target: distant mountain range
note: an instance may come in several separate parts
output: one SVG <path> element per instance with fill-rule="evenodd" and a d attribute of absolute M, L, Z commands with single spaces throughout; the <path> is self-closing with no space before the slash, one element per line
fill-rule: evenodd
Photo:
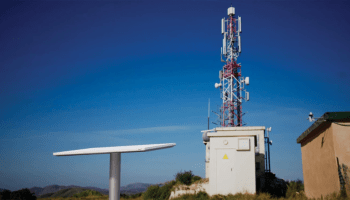
<path fill-rule="evenodd" d="M 103 194 L 107 195 L 109 194 L 109 190 L 107 189 L 103 189 L 95 187 L 83 187 L 72 185 L 68 186 L 50 185 L 51 186 L 41 187 L 33 187 L 28 189 L 38 197 L 45 194 L 49 194 L 51 195 L 59 191 L 64 189 L 77 188 L 93 190 L 97 191 Z M 120 188 L 122 194 L 134 194 L 146 191 L 147 188 L 153 184 L 139 183 L 132 183 L 134 184 L 129 184 Z M 76 190 L 82 192 L 84 190 Z M 3 190 L 5 189 L 0 189 L 0 191 Z"/>
<path fill-rule="evenodd" d="M 126 194 L 133 194 L 140 193 L 146 191 L 148 187 L 152 185 L 153 184 L 141 183 L 132 183 L 134 184 L 129 184 L 125 186 L 123 186 L 119 189 L 121 189 L 121 193 Z"/>

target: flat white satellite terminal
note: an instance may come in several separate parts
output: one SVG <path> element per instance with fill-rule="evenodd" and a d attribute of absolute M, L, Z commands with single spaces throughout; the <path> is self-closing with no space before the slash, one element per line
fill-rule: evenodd
<path fill-rule="evenodd" d="M 53 155 L 58 156 L 64 156 L 83 155 L 101 154 L 114 153 L 119 153 L 138 152 L 142 152 L 167 148 L 168 148 L 172 147 L 176 145 L 175 143 L 165 143 L 163 144 L 156 144 L 142 145 L 122 146 L 108 147 L 92 148 L 76 150 L 59 152 L 53 153 Z"/>
<path fill-rule="evenodd" d="M 120 200 L 120 183 L 121 161 L 121 153 L 140 152 L 150 151 L 155 150 L 174 147 L 177 143 L 164 143 L 162 144 L 152 144 L 144 145 L 124 146 L 106 147 L 96 148 L 92 148 L 76 150 L 59 152 L 53 153 L 53 155 L 58 156 L 63 156 L 84 155 L 101 154 L 105 154 L 110 153 L 110 160 L 109 183 L 109 200 Z"/>
<path fill-rule="evenodd" d="M 235 15 L 235 8 L 233 7 L 229 7 L 228 10 L 228 15 L 231 16 Z"/>

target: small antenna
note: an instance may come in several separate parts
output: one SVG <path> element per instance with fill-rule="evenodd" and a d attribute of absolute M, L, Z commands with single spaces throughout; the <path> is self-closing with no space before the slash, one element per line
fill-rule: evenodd
<path fill-rule="evenodd" d="M 208 104 L 208 131 L 209 129 L 209 125 L 210 111 L 210 99 L 209 97 Z"/>

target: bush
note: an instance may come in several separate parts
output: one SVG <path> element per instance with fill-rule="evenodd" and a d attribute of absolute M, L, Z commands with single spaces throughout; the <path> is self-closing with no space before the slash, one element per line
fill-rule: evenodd
<path fill-rule="evenodd" d="M 78 198 L 92 196 L 103 196 L 101 193 L 93 190 L 88 190 L 81 192 L 82 193 L 75 194 L 72 196 Z"/>
<path fill-rule="evenodd" d="M 288 183 L 287 187 L 286 198 L 294 198 L 303 191 L 304 191 L 304 185 L 302 181 L 300 180 L 296 180 L 298 181 L 292 181 Z"/>
<path fill-rule="evenodd" d="M 197 193 L 195 197 L 196 197 L 196 199 L 208 200 L 209 199 L 209 195 L 205 192 L 201 191 Z"/>
<path fill-rule="evenodd" d="M 135 199 L 141 197 L 143 193 L 129 194 L 122 193 L 121 195 L 120 193 L 120 198 L 129 199 Z"/>
<path fill-rule="evenodd" d="M 11 199 L 11 191 L 7 190 L 3 190 L 5 191 L 0 192 L 0 199 L 3 200 L 7 200 Z"/>
<path fill-rule="evenodd" d="M 122 193 L 121 195 L 120 193 L 120 198 L 129 199 L 130 198 L 129 195 Z"/>
<path fill-rule="evenodd" d="M 189 185 L 194 182 L 202 179 L 202 178 L 198 176 L 194 176 L 191 171 L 186 171 L 182 172 L 183 171 L 179 172 L 175 175 L 175 180 L 168 182 L 164 185 L 163 186 L 153 185 L 147 188 L 147 189 L 143 194 L 143 199 L 146 200 L 152 200 L 150 199 L 157 200 L 161 200 L 165 199 L 168 200 L 171 194 L 172 189 L 175 184 L 178 183 Z M 201 192 L 197 194 L 198 198 L 196 197 L 194 198 L 201 199 L 205 199 L 209 196 L 205 193 Z"/>
<path fill-rule="evenodd" d="M 185 194 L 173 199 L 174 200 L 208 200 L 210 199 L 207 193 L 202 191 L 201 191 L 196 194 Z M 215 197 L 214 198 L 215 200 Z"/>
<path fill-rule="evenodd" d="M 159 198 L 162 199 L 167 199 L 165 200 L 169 199 L 169 198 L 171 194 L 171 190 L 174 185 L 175 185 L 176 181 L 172 180 L 174 181 L 171 181 L 167 183 L 161 187 L 159 189 L 159 194 L 160 192 Z"/>
<path fill-rule="evenodd" d="M 169 182 L 168 182 L 164 185 L 161 187 L 157 186 L 159 185 L 154 185 L 147 188 L 146 192 L 144 192 L 143 196 L 144 200 L 152 199 L 157 200 L 165 200 L 169 199 L 169 198 L 171 194 L 171 190 L 173 186 L 174 186 L 176 182 L 175 181 L 171 181 Z"/>
<path fill-rule="evenodd" d="M 141 192 L 142 193 L 138 193 L 129 195 L 130 198 L 132 199 L 136 198 L 141 197 L 143 193 Z"/>
<path fill-rule="evenodd" d="M 262 189 L 261 187 L 259 193 L 267 193 L 271 195 L 273 197 L 285 197 L 286 195 L 287 187 L 287 183 L 282 179 L 277 178 L 274 174 L 270 172 L 266 172 L 263 177 L 264 177 L 265 181 L 263 184 L 263 185 Z"/>
<path fill-rule="evenodd" d="M 202 179 L 202 178 L 198 176 L 194 176 L 192 179 L 192 183 L 196 182 L 197 181 Z"/>
<path fill-rule="evenodd" d="M 16 191 L 10 193 L 10 198 L 8 199 L 15 200 L 35 200 L 37 199 L 35 195 L 33 194 L 35 193 L 31 193 L 29 189 L 25 188 L 27 189 L 24 189 Z M 8 192 L 6 194 L 8 197 Z M 4 199 L 6 198 L 1 198 Z"/>
<path fill-rule="evenodd" d="M 191 170 L 190 171 L 186 171 L 182 172 L 183 171 L 178 172 L 175 176 L 175 179 L 176 181 L 186 185 L 191 185 L 192 181 L 192 179 L 194 176 Z"/>
<path fill-rule="evenodd" d="M 159 199 L 160 195 L 159 194 L 159 186 L 157 185 L 152 185 L 151 187 L 150 185 L 144 193 L 143 196 L 144 200 L 146 200 Z"/>
<path fill-rule="evenodd" d="M 219 194 L 217 194 L 211 197 L 213 198 L 210 199 L 215 200 L 222 200 L 226 199 L 226 196 Z"/>

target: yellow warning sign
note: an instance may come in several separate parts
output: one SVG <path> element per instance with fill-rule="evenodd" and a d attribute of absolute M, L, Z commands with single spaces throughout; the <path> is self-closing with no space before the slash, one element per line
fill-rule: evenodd
<path fill-rule="evenodd" d="M 224 159 L 228 159 L 227 155 L 225 154 L 223 158 Z"/>

